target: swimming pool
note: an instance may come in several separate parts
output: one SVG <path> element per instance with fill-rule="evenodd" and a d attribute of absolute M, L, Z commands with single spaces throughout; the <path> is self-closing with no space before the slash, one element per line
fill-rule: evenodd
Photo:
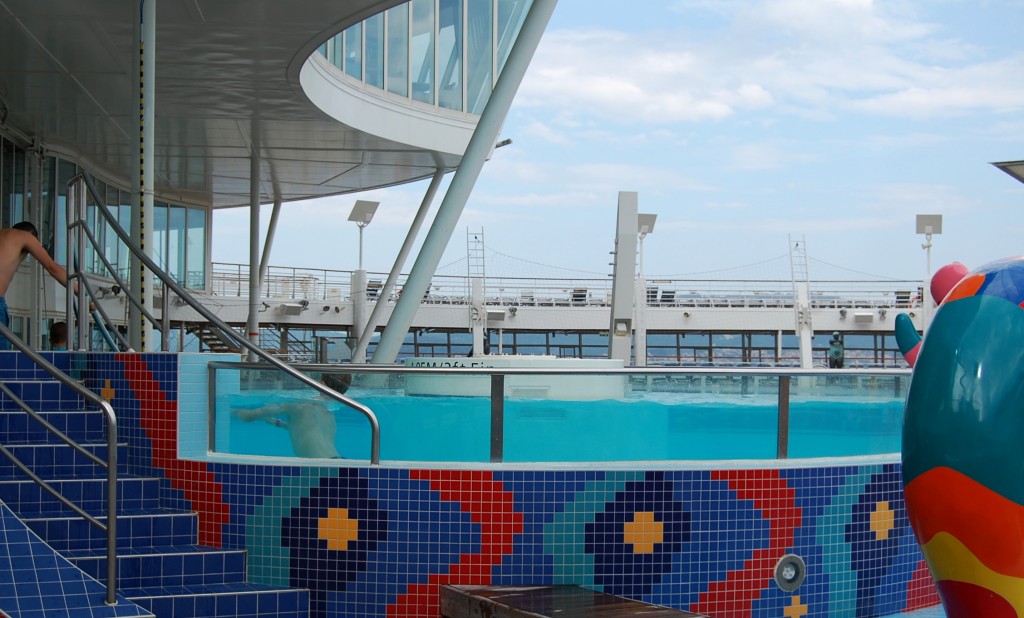
<path fill-rule="evenodd" d="M 304 401 L 312 397 L 293 387 L 275 395 L 268 375 L 239 376 L 247 365 L 234 363 L 225 372 L 207 370 L 212 355 L 179 355 L 177 440 L 167 447 L 162 433 L 138 441 L 142 449 L 150 439 L 156 453 L 175 453 L 178 460 L 161 459 L 162 473 L 179 480 L 204 529 L 215 531 L 222 546 L 246 549 L 250 582 L 309 588 L 316 615 L 325 618 L 426 618 L 437 615 L 437 591 L 440 584 L 524 585 L 573 584 L 720 618 L 766 618 L 787 615 L 820 618 L 932 617 L 909 613 L 937 605 L 938 596 L 908 522 L 902 492 L 898 431 L 907 375 L 793 374 L 789 391 L 790 457 L 775 458 L 775 423 L 781 398 L 778 377 L 762 375 L 630 375 L 630 394 L 602 413 L 618 418 L 612 430 L 596 434 L 594 410 L 604 410 L 604 402 L 576 407 L 570 403 L 503 398 L 504 462 L 487 461 L 492 402 L 486 398 L 405 398 L 399 369 L 380 370 L 387 379 L 358 379 L 349 394 L 372 407 L 381 419 L 381 465 L 367 462 L 367 420 L 351 410 L 334 413 L 344 461 L 210 452 L 207 429 L 215 428 L 217 447 L 287 449 L 287 434 L 269 423 L 235 423 L 228 407 L 230 398 L 278 396 Z M 518 443 L 528 440 L 544 442 L 593 442 L 596 446 L 569 445 L 601 451 L 597 461 L 527 461 Z M 143 427 L 163 427 L 161 412 L 170 398 L 152 384 L 139 384 Z M 781 587 L 776 579 L 779 565 L 794 555 L 806 564 L 806 579 L 796 590 Z M 883 454 L 811 458 L 828 448 L 855 452 L 854 445 L 882 450 Z M 611 460 L 608 449 L 635 442 L 642 447 L 633 460 Z M 448 453 L 444 461 L 392 460 L 402 449 L 432 457 Z M 647 460 L 653 452 L 668 454 L 686 440 L 685 459 Z M 449 460 L 465 442 L 472 443 L 474 461 Z M 733 459 L 699 459 L 742 447 L 754 451 Z M 440 441 L 444 445 L 429 451 L 422 443 Z M 454 434 L 452 422 L 473 429 Z M 210 474 L 197 483 L 196 466 Z"/>
<path fill-rule="evenodd" d="M 716 395 L 688 393 L 643 392 L 619 400 L 579 401 L 507 399 L 504 404 L 503 430 L 504 462 L 550 462 L 766 459 L 777 457 L 778 401 L 774 395 Z M 490 457 L 491 410 L 489 397 L 423 397 L 356 389 L 348 394 L 373 410 L 381 426 L 381 456 L 384 460 L 434 462 L 488 462 Z M 895 397 L 837 398 L 798 398 L 790 403 L 788 457 L 803 458 L 870 455 L 899 452 L 903 401 Z M 295 456 L 285 431 L 271 423 L 248 423 L 235 419 L 227 425 L 226 436 L 218 432 L 218 451 L 240 455 Z M 342 404 L 330 403 L 337 427 L 337 451 L 348 460 L 368 458 L 369 427 L 363 418 L 350 413 Z M 222 397 L 218 403 L 218 415 L 233 406 L 316 401 L 314 394 L 294 391 L 254 390 Z"/>

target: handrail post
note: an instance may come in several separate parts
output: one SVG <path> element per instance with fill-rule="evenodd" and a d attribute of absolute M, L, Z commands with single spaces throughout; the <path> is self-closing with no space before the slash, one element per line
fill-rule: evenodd
<path fill-rule="evenodd" d="M 504 401 L 504 387 L 505 375 L 496 373 L 491 375 L 490 386 L 491 425 L 490 432 L 490 462 L 495 463 L 503 462 Z"/>
<path fill-rule="evenodd" d="M 165 284 L 162 291 L 160 328 L 161 336 L 161 350 L 165 352 L 170 351 L 169 346 L 170 303 L 170 291 Z"/>
<path fill-rule="evenodd" d="M 778 401 L 778 416 L 777 420 L 778 424 L 777 435 L 777 459 L 788 459 L 789 428 L 790 402 L 790 389 L 791 377 L 787 375 L 779 376 Z"/>
<path fill-rule="evenodd" d="M 216 437 L 215 433 L 216 429 L 216 366 L 212 363 L 207 365 L 208 382 L 207 389 L 207 408 L 208 449 L 211 453 L 216 451 Z"/>
<path fill-rule="evenodd" d="M 117 490 L 118 468 L 117 443 L 118 426 L 116 416 L 110 404 L 104 401 L 102 407 L 107 418 L 107 480 L 108 484 L 107 501 L 107 520 L 106 557 L 107 561 L 106 578 L 107 587 L 105 603 L 109 605 L 116 605 L 118 561 L 117 556 Z"/>

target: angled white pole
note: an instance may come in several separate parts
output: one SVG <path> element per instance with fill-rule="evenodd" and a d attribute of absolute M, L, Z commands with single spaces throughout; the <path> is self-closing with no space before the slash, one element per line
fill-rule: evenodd
<path fill-rule="evenodd" d="M 421 302 L 487 158 L 493 148 L 502 125 L 558 0 L 535 0 L 530 8 L 478 123 L 419 254 L 373 356 L 372 364 L 389 364 L 395 361 Z"/>
<path fill-rule="evenodd" d="M 393 289 L 409 255 L 446 171 L 443 167 L 438 166 L 408 232 L 384 285 L 380 292 L 380 298 L 389 299 Z M 385 308 L 389 306 L 387 302 L 377 302 L 374 306 L 369 317 L 366 322 L 352 355 L 353 362 L 365 362 L 367 348 L 377 326 L 381 321 Z"/>

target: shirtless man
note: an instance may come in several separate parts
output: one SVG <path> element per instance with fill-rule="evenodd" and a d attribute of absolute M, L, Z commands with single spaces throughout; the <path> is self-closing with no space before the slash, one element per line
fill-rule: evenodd
<path fill-rule="evenodd" d="M 17 224 L 8 229 L 0 229 L 0 320 L 5 326 L 9 326 L 9 316 L 5 295 L 20 265 L 28 255 L 33 256 L 53 278 L 66 287 L 67 283 L 67 275 L 65 269 L 55 262 L 39 241 L 37 228 L 31 223 L 26 221 Z M 0 350 L 10 349 L 10 343 L 6 337 L 0 336 Z"/>
<path fill-rule="evenodd" d="M 298 402 L 275 403 L 255 408 L 235 408 L 232 413 L 238 418 L 246 422 L 262 419 L 273 425 L 287 430 L 290 436 L 293 450 L 297 456 L 313 458 L 340 458 L 335 443 L 337 428 L 333 413 L 324 402 L 324 397 L 315 400 Z M 324 374 L 321 381 L 328 387 L 341 393 L 346 393 L 352 377 Z"/>

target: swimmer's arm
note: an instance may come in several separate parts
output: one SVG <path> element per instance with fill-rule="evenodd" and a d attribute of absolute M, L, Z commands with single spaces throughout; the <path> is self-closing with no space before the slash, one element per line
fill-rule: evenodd
<path fill-rule="evenodd" d="M 287 415 L 289 411 L 286 404 L 270 404 L 256 408 L 233 408 L 232 413 L 235 417 L 246 422 L 250 422 L 260 419 L 266 419 L 273 424 L 274 419 L 270 418 L 278 416 Z"/>

